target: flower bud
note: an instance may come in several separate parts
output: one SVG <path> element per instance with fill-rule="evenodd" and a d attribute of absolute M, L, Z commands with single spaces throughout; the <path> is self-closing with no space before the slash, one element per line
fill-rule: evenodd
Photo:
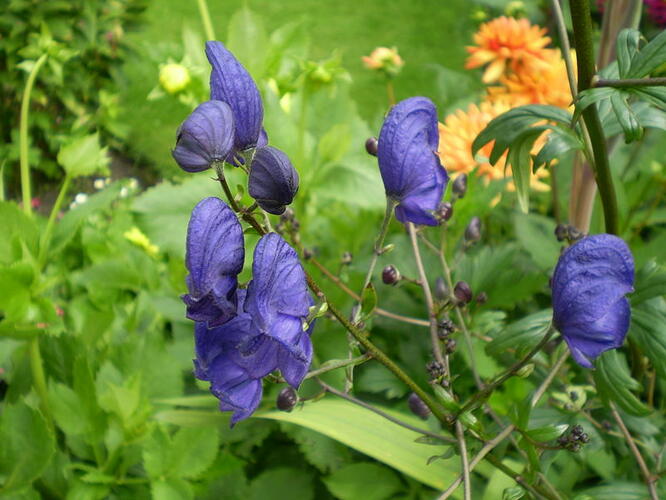
<path fill-rule="evenodd" d="M 418 396 L 418 395 L 412 392 L 409 396 L 407 401 L 410 409 L 414 414 L 423 419 L 427 419 L 431 412 L 427 406 Z"/>
<path fill-rule="evenodd" d="M 477 295 L 476 299 L 476 303 L 480 305 L 482 305 L 486 303 L 488 299 L 486 292 L 481 292 Z"/>
<path fill-rule="evenodd" d="M 467 304 L 472 300 L 473 294 L 471 289 L 468 283 L 464 281 L 460 281 L 455 284 L 454 289 L 454 295 L 457 300 L 463 304 Z"/>
<path fill-rule="evenodd" d="M 481 237 L 481 221 L 479 217 L 475 216 L 470 220 L 467 226 L 464 233 L 464 238 L 467 243 L 473 243 L 479 241 Z"/>
<path fill-rule="evenodd" d="M 293 409 L 298 402 L 299 398 L 297 393 L 292 387 L 288 386 L 281 390 L 277 398 L 276 405 L 279 410 L 289 412 Z"/>
<path fill-rule="evenodd" d="M 365 148 L 368 154 L 369 154 L 376 157 L 378 152 L 378 142 L 377 138 L 373 137 L 371 137 L 366 140 L 365 144 Z"/>
<path fill-rule="evenodd" d="M 441 340 L 446 340 L 455 329 L 454 323 L 449 319 L 444 319 L 439 322 L 437 326 L 438 338 Z"/>
<path fill-rule="evenodd" d="M 556 237 L 557 240 L 561 242 L 567 239 L 569 231 L 567 225 L 562 224 L 558 224 L 555 229 L 554 233 Z"/>
<path fill-rule="evenodd" d="M 440 221 L 446 221 L 450 220 L 453 214 L 453 205 L 449 202 L 441 202 L 438 206 L 436 213 L 436 218 Z"/>
<path fill-rule="evenodd" d="M 303 251 L 303 256 L 304 260 L 308 260 L 312 258 L 314 255 L 314 251 L 307 248 L 306 247 Z"/>
<path fill-rule="evenodd" d="M 435 282 L 435 286 L 434 291 L 435 296 L 438 300 L 443 301 L 449 298 L 449 294 L 450 292 L 447 285 L 445 281 L 442 277 L 438 277 Z"/>
<path fill-rule="evenodd" d="M 161 65 L 159 72 L 159 82 L 166 92 L 170 94 L 175 94 L 186 88 L 191 80 L 188 68 L 178 63 L 168 63 L 170 64 Z"/>
<path fill-rule="evenodd" d="M 458 175 L 452 184 L 452 191 L 458 198 L 462 198 L 465 196 L 467 189 L 467 175 L 463 173 L 463 174 Z"/>
<path fill-rule="evenodd" d="M 399 73 L 404 63 L 401 57 L 399 56 L 397 48 L 377 47 L 370 55 L 362 57 L 363 62 L 367 68 L 384 72 L 385 73 L 390 76 L 394 76 Z"/>
<path fill-rule="evenodd" d="M 248 191 L 262 209 L 269 213 L 276 215 L 283 214 L 287 206 L 291 203 L 298 190 L 299 180 L 298 174 L 285 153 L 271 146 L 257 148 L 251 165 L 248 183 Z"/>
<path fill-rule="evenodd" d="M 457 344 L 456 340 L 452 339 L 447 339 L 446 343 L 445 344 L 445 349 L 447 354 L 451 354 L 456 351 L 455 350 L 457 346 Z"/>
<path fill-rule="evenodd" d="M 198 106 L 182 124 L 178 129 L 176 146 L 171 154 L 181 168 L 188 172 L 199 172 L 208 169 L 215 162 L 224 161 L 232 150 L 234 139 L 234 123 L 231 108 L 224 101 L 207 101 Z"/>
<path fill-rule="evenodd" d="M 388 265 L 383 269 L 382 274 L 382 280 L 384 284 L 390 285 L 394 285 L 400 281 L 401 277 L 400 273 L 396 267 L 392 265 Z"/>

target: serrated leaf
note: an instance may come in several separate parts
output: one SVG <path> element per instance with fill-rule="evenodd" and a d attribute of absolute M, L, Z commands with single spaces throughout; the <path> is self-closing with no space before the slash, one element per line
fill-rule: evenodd
<path fill-rule="evenodd" d="M 345 466 L 323 480 L 331 493 L 337 498 L 343 500 L 356 500 L 362 498 L 366 500 L 382 500 L 390 498 L 403 489 L 401 481 L 392 470 L 374 463 L 356 463 Z"/>
<path fill-rule="evenodd" d="M 506 327 L 501 334 L 491 341 L 486 347 L 486 352 L 491 355 L 498 355 L 510 348 L 516 349 L 517 355 L 522 352 L 526 352 L 533 347 L 541 340 L 552 320 L 552 309 L 546 309 L 530 315 Z"/>
<path fill-rule="evenodd" d="M 603 401 L 612 401 L 618 404 L 623 410 L 632 415 L 639 416 L 643 416 L 648 414 L 652 411 L 634 395 L 632 391 L 641 390 L 641 384 L 631 377 L 626 361 L 622 355 L 615 350 L 610 350 L 601 355 L 596 362 L 593 374 L 598 392 Z"/>
<path fill-rule="evenodd" d="M 641 33 L 637 30 L 632 28 L 622 29 L 618 36 L 616 43 L 616 51 L 619 74 L 620 78 L 627 78 L 632 61 L 638 52 L 638 49 L 641 38 Z"/>
<path fill-rule="evenodd" d="M 351 454 L 349 449 L 339 443 L 339 442 L 313 430 L 293 424 L 282 422 L 281 429 L 298 444 L 299 449 L 310 463 L 319 469 L 322 473 L 329 473 L 337 470 L 345 463 L 351 461 Z"/>
<path fill-rule="evenodd" d="M 153 500 L 188 500 L 194 498 L 194 494 L 190 485 L 187 481 L 177 478 L 171 478 L 167 480 L 161 479 L 155 480 L 151 482 L 151 491 Z"/>
<path fill-rule="evenodd" d="M 610 100 L 613 111 L 624 133 L 625 143 L 629 144 L 630 143 L 641 139 L 643 135 L 643 129 L 638 119 L 631 108 L 628 104 L 625 96 L 621 92 L 612 94 Z"/>
<path fill-rule="evenodd" d="M 333 126 L 320 138 L 318 145 L 318 152 L 321 163 L 339 162 L 349 149 L 351 141 L 351 130 L 349 124 L 345 123 L 341 123 Z"/>
<path fill-rule="evenodd" d="M 172 440 L 172 445 L 169 451 L 169 472 L 172 476 L 192 479 L 196 479 L 211 466 L 217 456 L 219 439 L 217 427 L 183 427 L 177 431 Z"/>
<path fill-rule="evenodd" d="M 653 71 L 666 62 L 666 31 L 662 31 L 633 57 L 629 70 L 625 78 L 641 78 L 647 76 Z"/>
<path fill-rule="evenodd" d="M 101 148 L 99 142 L 99 135 L 96 133 L 81 137 L 73 138 L 60 148 L 57 157 L 58 162 L 69 176 L 73 178 L 98 174 L 109 175 L 108 166 L 110 160 L 107 153 L 107 148 Z"/>

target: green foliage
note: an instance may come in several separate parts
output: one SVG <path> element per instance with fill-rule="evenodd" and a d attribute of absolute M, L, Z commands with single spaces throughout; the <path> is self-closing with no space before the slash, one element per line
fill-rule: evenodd
<path fill-rule="evenodd" d="M 631 377 L 626 361 L 621 354 L 614 350 L 605 352 L 597 361 L 594 375 L 595 383 L 600 395 L 604 401 L 611 401 L 616 403 L 625 411 L 633 415 L 642 416 L 649 414 L 650 410 L 644 403 L 640 401 L 632 391 L 636 391 L 642 388 L 640 383 Z"/>
<path fill-rule="evenodd" d="M 360 498 L 371 500 L 382 500 L 390 498 L 402 489 L 402 485 L 396 474 L 389 469 L 373 463 L 356 463 L 343 467 L 323 481 L 334 496 L 342 500 L 352 500 Z"/>

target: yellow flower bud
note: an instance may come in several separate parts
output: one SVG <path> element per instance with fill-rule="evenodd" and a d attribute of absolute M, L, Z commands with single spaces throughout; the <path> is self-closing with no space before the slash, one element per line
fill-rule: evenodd
<path fill-rule="evenodd" d="M 191 80 L 189 70 L 183 65 L 176 63 L 169 63 L 160 66 L 159 79 L 160 84 L 168 94 L 175 94 L 185 89 Z"/>

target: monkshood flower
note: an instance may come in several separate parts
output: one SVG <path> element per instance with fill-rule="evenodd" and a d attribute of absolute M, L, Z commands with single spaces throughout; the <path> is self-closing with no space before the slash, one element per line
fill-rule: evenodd
<path fill-rule="evenodd" d="M 605 234 L 584 237 L 565 251 L 559 259 L 552 279 L 553 309 L 553 324 L 565 339 L 574 358 L 582 367 L 592 368 L 591 362 L 604 352 L 621 346 L 628 331 L 631 313 L 629 303 L 625 295 L 633 291 L 634 273 L 634 264 L 632 254 L 624 241 L 616 236 Z"/>
<path fill-rule="evenodd" d="M 312 358 L 312 348 L 310 337 L 312 325 L 305 331 L 303 327 L 305 319 L 308 315 L 310 306 L 314 303 L 308 291 L 305 274 L 294 249 L 277 233 L 269 233 L 261 238 L 254 251 L 253 278 L 248 287 L 244 310 L 251 315 L 254 326 L 265 338 L 276 342 L 279 346 L 277 353 L 277 365 L 286 381 L 297 388 L 307 372 Z"/>
<path fill-rule="evenodd" d="M 206 44 L 206 55 L 212 67 L 210 80 L 211 94 L 211 99 L 226 102 L 232 110 L 235 125 L 234 148 L 238 151 L 243 151 L 261 145 L 265 145 L 266 137 L 262 134 L 263 112 L 263 105 L 259 91 L 254 81 L 248 72 L 235 57 L 221 42 L 209 41 Z"/>
<path fill-rule="evenodd" d="M 208 169 L 214 162 L 223 161 L 228 157 L 234 146 L 234 122 L 231 108 L 227 103 L 219 101 L 207 101 L 198 106 L 181 125 L 177 132 L 176 148 L 172 151 L 172 155 L 180 167 L 187 172 L 198 172 Z"/>
<path fill-rule="evenodd" d="M 291 203 L 298 190 L 299 182 L 298 174 L 285 153 L 271 146 L 257 148 L 251 166 L 248 183 L 249 194 L 255 199 L 258 205 L 268 213 L 279 215 L 285 211 L 286 206 Z"/>
<path fill-rule="evenodd" d="M 189 293 L 181 296 L 187 307 L 187 317 L 195 321 L 204 322 L 210 327 L 219 325 L 236 315 L 237 300 L 236 296 L 237 276 L 242 269 L 244 260 L 244 243 L 241 225 L 232 210 L 221 199 L 210 197 L 201 201 L 193 210 L 188 227 L 186 251 L 186 266 L 189 272 L 186 280 Z"/>
<path fill-rule="evenodd" d="M 440 202 L 448 177 L 436 154 L 439 141 L 436 106 L 426 97 L 414 97 L 402 101 L 392 108 L 385 120 L 380 133 L 378 147 L 378 161 L 387 196 L 398 203 L 395 210 L 396 218 L 403 223 L 411 222 L 422 225 L 437 225 L 438 221 L 433 214 Z"/>

